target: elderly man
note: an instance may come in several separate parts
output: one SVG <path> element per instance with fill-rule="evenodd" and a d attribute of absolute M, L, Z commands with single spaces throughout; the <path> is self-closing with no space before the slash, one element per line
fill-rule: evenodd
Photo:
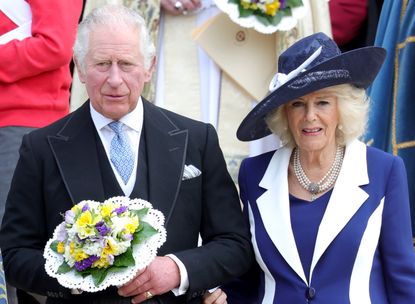
<path fill-rule="evenodd" d="M 245 272 L 250 266 L 252 256 L 248 233 L 243 221 L 236 190 L 228 173 L 213 127 L 159 108 L 140 97 L 144 84 L 150 80 L 155 66 L 154 48 L 150 43 L 143 19 L 136 13 L 121 6 L 104 6 L 93 11 L 80 25 L 74 49 L 75 61 L 81 80 L 86 86 L 89 99 L 80 109 L 52 125 L 35 131 L 24 137 L 17 166 L 6 206 L 6 212 L 0 235 L 0 243 L 4 257 L 4 264 L 9 282 L 19 288 L 48 296 L 47 303 L 177 303 L 199 303 L 205 291 Z M 55 279 L 48 277 L 44 269 L 43 249 L 57 224 L 61 222 L 63 213 L 81 200 L 89 199 L 101 201 L 116 195 L 147 199 L 166 216 L 167 240 L 152 263 L 127 284 L 119 288 L 111 288 L 95 294 L 74 292 L 59 285 Z M 119 140 L 118 147 L 124 151 L 123 160 L 129 164 L 121 169 L 113 152 L 114 137 Z M 203 241 L 202 246 L 198 247 L 199 233 Z"/>

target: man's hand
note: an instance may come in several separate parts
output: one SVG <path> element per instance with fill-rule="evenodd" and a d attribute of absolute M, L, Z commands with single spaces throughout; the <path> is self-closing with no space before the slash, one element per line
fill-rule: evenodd
<path fill-rule="evenodd" d="M 140 272 L 137 275 L 133 280 L 119 288 L 118 292 L 121 296 L 128 297 L 134 297 L 131 303 L 140 303 L 156 295 L 160 295 L 178 287 L 180 283 L 180 276 L 179 269 L 175 262 L 170 257 L 156 257 L 150 265 Z"/>
<path fill-rule="evenodd" d="M 177 15 L 186 14 L 189 12 L 192 12 L 200 8 L 201 4 L 201 0 L 161 0 L 161 7 L 167 12 L 173 15 Z"/>
<path fill-rule="evenodd" d="M 203 298 L 203 304 L 227 304 L 227 296 L 225 292 L 218 288 L 212 293 L 206 293 Z"/>

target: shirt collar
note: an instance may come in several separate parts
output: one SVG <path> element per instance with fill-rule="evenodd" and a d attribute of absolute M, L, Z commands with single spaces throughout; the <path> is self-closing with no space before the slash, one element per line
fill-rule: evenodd
<path fill-rule="evenodd" d="M 143 118 L 143 106 L 141 97 L 140 97 L 134 110 L 122 117 L 119 121 L 135 131 L 140 132 L 142 128 Z M 91 102 L 90 104 L 90 109 L 91 117 L 97 130 L 100 130 L 106 126 L 114 120 L 106 117 L 94 109 Z"/>

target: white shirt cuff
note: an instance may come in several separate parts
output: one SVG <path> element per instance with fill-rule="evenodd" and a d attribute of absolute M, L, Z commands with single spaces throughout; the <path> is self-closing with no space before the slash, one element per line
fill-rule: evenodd
<path fill-rule="evenodd" d="M 175 296 L 179 296 L 184 294 L 187 292 L 189 285 L 188 274 L 186 269 L 183 263 L 176 256 L 172 254 L 165 255 L 172 259 L 177 265 L 179 269 L 180 277 L 180 284 L 178 288 L 175 288 L 171 290 Z"/>

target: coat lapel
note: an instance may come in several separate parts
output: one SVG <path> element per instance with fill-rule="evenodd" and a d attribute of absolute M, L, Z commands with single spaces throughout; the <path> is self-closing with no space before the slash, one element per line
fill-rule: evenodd
<path fill-rule="evenodd" d="M 259 185 L 266 190 L 257 200 L 257 205 L 266 230 L 272 241 L 282 256 L 303 281 L 307 284 L 307 282 L 298 252 L 293 232 L 291 228 L 289 194 L 287 174 L 292 148 L 284 147 L 275 152 Z"/>
<path fill-rule="evenodd" d="M 148 165 L 149 191 L 149 201 L 166 216 L 166 226 L 167 226 L 176 202 L 183 174 L 183 170 L 185 161 L 188 136 L 188 129 L 181 130 L 158 108 L 148 102 L 144 101 L 144 130 L 146 138 Z"/>
<path fill-rule="evenodd" d="M 95 128 L 90 115 L 89 102 L 86 102 L 81 108 L 71 114 L 63 128 L 55 136 L 49 136 L 48 140 L 62 178 L 73 204 L 75 204 L 82 200 L 96 200 L 101 201 L 105 199 L 104 191 L 101 178 L 101 174 L 97 156 L 96 139 Z"/>
<path fill-rule="evenodd" d="M 366 160 L 366 145 L 356 140 L 347 146 L 342 168 L 332 193 L 331 197 L 319 228 L 312 261 L 309 280 L 306 279 L 299 255 L 291 226 L 289 196 L 287 175 L 290 157 L 292 152 L 291 148 L 285 147 L 276 151 L 268 166 L 259 186 L 267 190 L 257 200 L 258 208 L 266 230 L 277 249 L 290 266 L 305 283 L 311 282 L 313 270 L 327 248 L 346 225 L 368 197 L 368 194 L 359 187 L 369 183 Z"/>
<path fill-rule="evenodd" d="M 310 281 L 315 267 L 327 248 L 340 232 L 347 224 L 353 216 L 367 199 L 369 195 L 359 187 L 369 183 L 366 158 L 366 146 L 361 142 L 355 140 L 347 146 L 342 167 L 337 180 L 327 207 L 318 231 L 311 267 L 310 272 Z"/>

